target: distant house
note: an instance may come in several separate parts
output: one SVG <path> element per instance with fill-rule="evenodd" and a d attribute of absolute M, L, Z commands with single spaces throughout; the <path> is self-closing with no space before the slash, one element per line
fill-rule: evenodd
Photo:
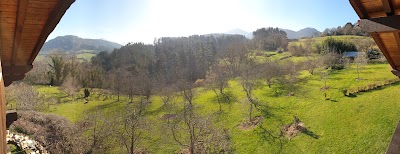
<path fill-rule="evenodd" d="M 343 55 L 343 56 L 348 58 L 353 59 L 358 56 L 359 52 L 357 51 L 346 51 L 348 52 L 344 52 Z"/>

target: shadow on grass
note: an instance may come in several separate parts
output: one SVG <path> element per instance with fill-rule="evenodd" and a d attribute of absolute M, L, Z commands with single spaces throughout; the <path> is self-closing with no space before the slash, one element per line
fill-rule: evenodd
<path fill-rule="evenodd" d="M 118 102 L 119 101 L 116 101 L 112 102 L 104 104 L 99 105 L 91 108 L 86 111 L 91 112 L 92 112 L 100 110 L 104 110 L 110 108 L 115 107 L 116 104 L 114 104 Z M 89 103 L 93 103 L 95 102 L 90 102 L 89 100 Z"/>
<path fill-rule="evenodd" d="M 302 133 L 311 137 L 315 139 L 319 139 L 319 135 L 318 135 L 311 131 L 307 129 L 304 130 L 300 132 L 302 132 Z"/>
<path fill-rule="evenodd" d="M 350 94 L 348 95 L 347 96 L 347 97 L 352 98 L 354 98 L 358 96 L 354 94 Z"/>
<path fill-rule="evenodd" d="M 209 101 L 214 102 L 218 103 L 218 98 L 219 97 L 220 100 L 222 104 L 231 104 L 238 101 L 238 99 L 236 95 L 234 95 L 231 91 L 227 91 L 222 94 L 221 95 L 218 91 L 217 94 L 218 92 L 218 97 L 216 95 L 213 91 L 214 98 L 213 96 L 211 100 Z"/>
<path fill-rule="evenodd" d="M 276 135 L 275 135 L 270 131 L 263 127 L 261 126 L 263 125 L 259 125 L 258 128 L 260 128 L 261 131 L 257 132 L 256 130 L 254 131 L 260 135 L 257 136 L 261 136 L 263 140 L 270 144 L 270 145 L 274 145 L 274 143 L 277 143 L 279 147 L 279 149 L 277 153 L 282 153 L 283 147 L 284 140 L 283 142 L 282 134 Z"/>

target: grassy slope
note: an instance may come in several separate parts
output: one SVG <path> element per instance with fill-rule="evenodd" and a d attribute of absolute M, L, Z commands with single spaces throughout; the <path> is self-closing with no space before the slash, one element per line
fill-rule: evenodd
<path fill-rule="evenodd" d="M 381 153 L 385 151 L 396 124 L 400 117 L 400 103 L 398 103 L 400 86 L 396 85 L 386 87 L 380 90 L 363 93 L 353 98 L 342 96 L 339 89 L 343 87 L 353 87 L 395 78 L 389 71 L 387 64 L 367 65 L 361 76 L 364 80 L 357 83 L 355 70 L 335 72 L 328 81 L 328 85 L 332 87 L 327 94 L 333 101 L 325 101 L 322 93 L 319 89 L 324 85 L 318 75 L 311 75 L 304 71 L 300 76 L 299 83 L 292 89 L 296 89 L 295 96 L 287 97 L 287 91 L 283 91 L 281 95 L 276 95 L 273 90 L 261 84 L 254 93 L 261 104 L 262 111 L 256 111 L 255 115 L 262 115 L 266 117 L 261 127 L 247 131 L 240 130 L 235 127 L 248 117 L 248 105 L 245 100 L 244 94 L 237 79 L 230 81 L 230 86 L 228 90 L 234 101 L 223 105 L 224 112 L 216 117 L 216 124 L 223 128 L 229 128 L 234 149 L 236 153 L 293 153 L 297 152 L 308 153 Z M 46 94 L 61 97 L 66 103 L 52 106 L 47 112 L 64 116 L 75 122 L 88 110 L 98 108 L 105 110 L 123 109 L 127 100 L 116 103 L 115 99 L 106 100 L 93 98 L 88 104 L 83 104 L 83 100 L 70 102 L 56 87 L 38 87 L 39 91 Z M 152 133 L 144 135 L 143 145 L 153 153 L 175 153 L 180 146 L 169 137 L 162 137 L 169 132 L 154 126 Z M 318 135 L 317 139 L 305 134 L 299 136 L 289 141 L 283 138 L 277 138 L 281 125 L 291 123 L 294 115 L 298 116 L 310 130 L 311 134 Z M 200 107 L 200 112 L 204 114 L 216 113 L 218 109 L 215 96 L 211 91 L 200 88 L 194 102 Z M 164 124 L 159 118 L 165 113 L 161 108 L 162 104 L 158 97 L 153 97 L 153 102 L 149 108 L 149 116 L 155 126 Z M 182 104 L 177 101 L 176 105 Z"/>
<path fill-rule="evenodd" d="M 315 42 L 316 43 L 322 43 L 322 41 L 330 37 L 335 38 L 333 39 L 344 40 L 363 39 L 371 39 L 372 41 L 372 38 L 363 36 L 347 35 L 343 35 L 341 36 L 330 36 L 320 37 L 312 38 Z M 289 46 L 291 44 L 295 44 L 297 45 L 302 44 L 308 39 L 300 39 L 297 41 L 289 42 Z"/>
<path fill-rule="evenodd" d="M 81 50 L 76 52 L 76 56 L 79 60 L 84 61 L 90 61 L 92 57 L 96 56 L 96 54 L 94 50 Z M 46 60 L 44 59 L 48 56 L 47 55 L 39 54 L 35 60 L 36 61 L 41 61 Z"/>

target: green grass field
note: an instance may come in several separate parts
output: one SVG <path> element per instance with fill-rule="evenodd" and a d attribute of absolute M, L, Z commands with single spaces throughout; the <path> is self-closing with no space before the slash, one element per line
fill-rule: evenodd
<path fill-rule="evenodd" d="M 77 58 L 81 61 L 90 61 L 92 57 L 96 56 L 96 54 L 94 50 L 82 50 L 74 52 L 76 53 L 76 58 Z M 35 61 L 42 61 L 46 59 L 47 55 L 48 54 L 40 54 L 36 57 Z"/>
<path fill-rule="evenodd" d="M 373 153 L 384 153 L 397 123 L 400 118 L 400 105 L 398 101 L 400 88 L 399 84 L 390 85 L 377 90 L 362 93 L 354 97 L 344 97 L 340 90 L 396 78 L 390 73 L 388 64 L 370 64 L 361 73 L 361 81 L 356 81 L 357 75 L 354 69 L 334 72 L 328 79 L 328 97 L 331 99 L 326 101 L 320 88 L 324 85 L 319 75 L 310 75 L 307 71 L 302 71 L 296 84 L 290 88 L 282 89 L 276 85 L 270 88 L 260 83 L 255 91 L 255 96 L 260 104 L 260 110 L 255 110 L 255 115 L 265 116 L 264 122 L 255 129 L 246 131 L 238 129 L 237 125 L 248 118 L 248 105 L 245 98 L 245 94 L 241 89 L 237 78 L 230 81 L 228 92 L 233 101 L 223 104 L 223 112 L 216 115 L 214 120 L 216 125 L 229 130 L 234 153 Z M 104 97 L 97 98 L 96 94 L 92 95 L 88 104 L 84 104 L 83 100 L 73 101 L 55 87 L 36 86 L 39 92 L 48 96 L 60 98 L 62 103 L 52 106 L 44 111 L 63 116 L 74 122 L 78 121 L 87 111 L 98 109 L 109 111 L 123 109 L 128 100 L 125 98 L 119 102 L 114 98 L 103 101 Z M 144 135 L 142 141 L 142 147 L 153 153 L 176 153 L 180 147 L 171 137 L 164 137 L 168 133 L 160 127 L 164 122 L 159 118 L 167 112 L 161 110 L 162 104 L 158 96 L 154 96 L 148 110 L 149 119 L 153 126 L 152 131 Z M 203 114 L 214 114 L 218 112 L 218 103 L 213 92 L 202 88 L 198 88 L 194 103 L 199 107 L 198 111 Z M 306 134 L 301 134 L 291 140 L 279 137 L 282 126 L 289 123 L 293 120 L 293 116 L 299 117 L 303 121 L 310 132 Z M 181 103 L 176 100 L 175 105 L 181 108 Z M 294 92 L 295 96 L 288 96 L 288 92 Z M 280 94 L 274 93 L 279 88 Z"/>
<path fill-rule="evenodd" d="M 97 55 L 94 53 L 80 53 L 76 55 L 78 56 L 77 57 L 78 59 L 90 61 L 91 58 Z"/>
<path fill-rule="evenodd" d="M 340 36 L 328 36 L 322 37 L 310 38 L 315 42 L 313 43 L 319 44 L 321 43 L 326 39 L 330 37 L 331 37 L 338 40 L 343 40 L 347 41 L 361 39 L 368 39 L 372 40 L 372 38 L 363 36 L 347 35 L 344 35 Z M 307 39 L 300 39 L 296 41 L 289 42 L 289 45 L 293 44 L 296 45 L 300 45 L 300 44 L 304 45 L 304 44 Z"/>

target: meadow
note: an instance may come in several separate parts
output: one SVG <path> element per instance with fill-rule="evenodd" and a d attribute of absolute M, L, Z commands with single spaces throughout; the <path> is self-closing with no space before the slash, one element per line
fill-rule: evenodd
<path fill-rule="evenodd" d="M 361 80 L 356 80 L 357 74 L 353 66 L 349 69 L 335 71 L 330 74 L 327 81 L 327 100 L 324 96 L 324 91 L 320 89 L 325 85 L 319 74 L 310 75 L 307 71 L 301 71 L 294 86 L 285 87 L 274 83 L 270 89 L 261 79 L 257 84 L 254 94 L 259 104 L 253 115 L 264 117 L 263 122 L 253 129 L 244 130 L 237 127 L 248 118 L 249 110 L 249 105 L 246 100 L 245 93 L 242 89 L 238 78 L 229 81 L 229 87 L 226 92 L 231 99 L 223 103 L 221 113 L 215 94 L 210 90 L 204 87 L 197 88 L 194 102 L 197 112 L 203 115 L 213 115 L 213 120 L 216 126 L 228 130 L 230 135 L 231 145 L 234 153 L 362 153 L 384 153 L 390 140 L 400 116 L 400 102 L 398 104 L 400 85 L 397 83 L 374 90 L 357 94 L 351 97 L 343 95 L 342 90 L 384 81 L 397 78 L 390 73 L 389 64 L 368 64 L 360 73 Z M 57 87 L 35 86 L 39 93 L 44 94 L 48 97 L 55 97 L 61 100 L 59 104 L 50 104 L 43 112 L 59 115 L 65 117 L 73 122 L 77 122 L 87 113 L 98 110 L 109 112 L 123 110 L 129 101 L 125 96 L 118 102 L 115 96 L 105 98 L 105 95 L 99 95 L 94 88 L 87 104 L 83 98 L 74 100 L 61 91 Z M 152 153 L 177 153 L 181 147 L 169 136 L 170 132 L 162 127 L 167 122 L 160 117 L 168 113 L 163 108 L 163 104 L 159 96 L 153 96 L 151 103 L 146 113 L 152 126 L 150 131 L 144 135 L 141 141 L 141 147 Z M 290 140 L 280 135 L 283 126 L 291 123 L 296 115 L 307 127 L 308 133 L 302 133 Z M 182 107 L 182 99 L 178 97 L 173 102 L 174 107 L 170 113 L 175 113 L 180 111 Z M 274 55 L 276 59 L 283 57 L 286 53 Z M 295 60 L 303 57 L 291 57 Z"/>

